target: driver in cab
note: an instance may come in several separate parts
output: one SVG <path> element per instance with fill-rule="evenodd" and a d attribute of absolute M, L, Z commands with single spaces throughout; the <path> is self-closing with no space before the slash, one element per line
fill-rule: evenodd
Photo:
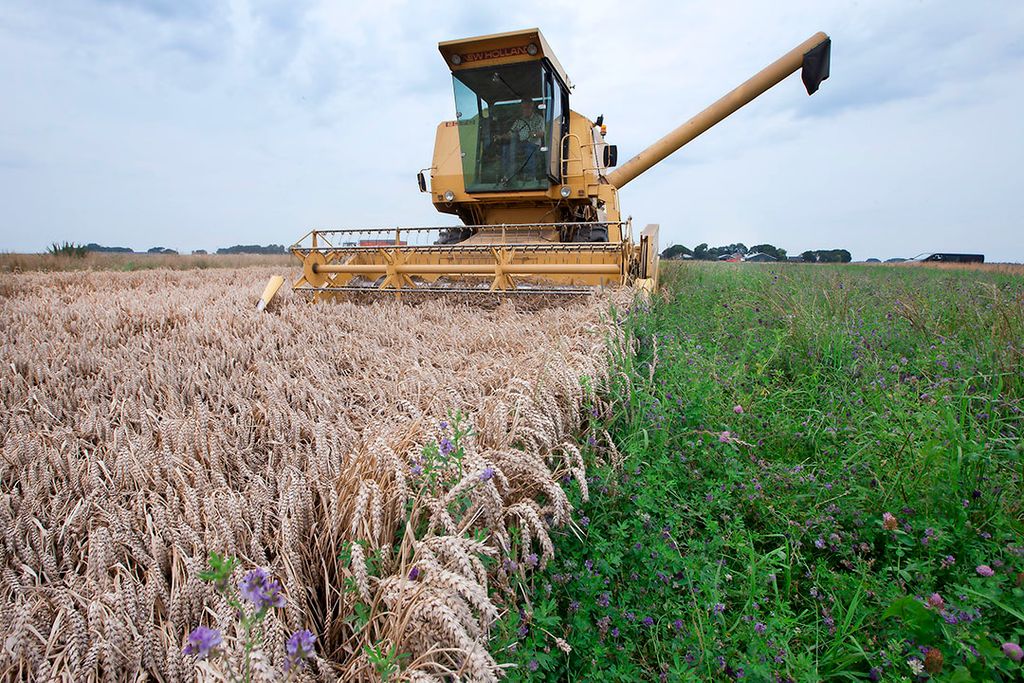
<path fill-rule="evenodd" d="M 544 121 L 533 100 L 525 98 L 521 104 L 520 116 L 512 124 L 507 133 L 495 136 L 496 141 L 505 142 L 502 151 L 502 165 L 505 176 L 503 180 L 519 175 L 522 170 L 529 169 L 531 175 L 535 175 L 541 159 L 540 149 L 544 135 Z"/>

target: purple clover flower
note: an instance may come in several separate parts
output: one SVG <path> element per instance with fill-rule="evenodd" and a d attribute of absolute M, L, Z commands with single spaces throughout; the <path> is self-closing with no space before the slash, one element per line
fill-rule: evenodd
<path fill-rule="evenodd" d="M 483 470 L 479 476 L 480 480 L 485 482 L 489 480 L 494 477 L 495 471 L 493 467 L 488 466 Z"/>
<path fill-rule="evenodd" d="M 310 630 L 301 630 L 295 632 L 287 639 L 285 647 L 287 656 L 284 665 L 285 671 L 289 671 L 297 665 L 301 666 L 305 660 L 313 657 L 315 653 L 314 646 L 316 637 Z"/>
<path fill-rule="evenodd" d="M 989 566 L 984 564 L 976 566 L 976 573 L 983 577 L 992 577 L 995 573 L 993 569 Z"/>
<path fill-rule="evenodd" d="M 416 581 L 421 573 L 419 567 L 415 566 L 411 568 L 408 576 L 411 581 Z"/>
<path fill-rule="evenodd" d="M 248 572 L 239 584 L 239 590 L 243 598 L 249 602 L 258 610 L 274 607 L 284 607 L 286 602 L 282 592 L 282 587 L 279 581 L 270 575 L 262 568 L 257 568 Z"/>
<path fill-rule="evenodd" d="M 725 610 L 725 605 L 722 603 L 716 603 L 712 609 L 712 613 L 717 615 L 722 614 Z"/>
<path fill-rule="evenodd" d="M 1019 644 L 1012 642 L 1005 642 L 1001 647 L 1004 654 L 1014 661 L 1021 662 L 1024 657 L 1024 651 Z"/>
<path fill-rule="evenodd" d="M 539 559 L 536 553 L 530 553 L 525 559 L 525 564 L 532 568 L 536 568 L 539 562 Z"/>
<path fill-rule="evenodd" d="M 761 622 L 757 622 L 754 626 L 755 632 L 759 634 L 764 634 L 766 631 L 766 625 Z"/>
<path fill-rule="evenodd" d="M 218 630 L 203 626 L 198 626 L 188 635 L 188 642 L 183 650 L 183 654 L 189 656 L 193 655 L 200 659 L 205 659 L 211 654 L 215 652 L 216 648 L 222 644 L 223 640 L 222 633 Z"/>
<path fill-rule="evenodd" d="M 647 627 L 650 627 L 654 625 L 654 620 L 652 617 L 648 616 L 642 620 L 643 625 Z"/>
<path fill-rule="evenodd" d="M 453 442 L 447 437 L 443 437 L 439 443 L 439 450 L 442 455 L 447 456 L 451 454 L 455 450 L 455 446 Z"/>

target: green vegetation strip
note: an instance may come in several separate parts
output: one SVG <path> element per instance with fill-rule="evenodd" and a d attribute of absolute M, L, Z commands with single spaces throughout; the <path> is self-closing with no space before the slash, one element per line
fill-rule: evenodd
<path fill-rule="evenodd" d="M 664 271 L 666 296 L 649 307 L 618 312 L 629 346 L 614 349 L 615 381 L 608 404 L 595 409 L 588 451 L 591 500 L 584 505 L 575 486 L 579 530 L 556 536 L 556 560 L 528 577 L 522 604 L 501 620 L 494 647 L 513 680 L 946 680 L 1009 681 L 1024 678 L 1020 661 L 1024 632 L 1024 457 L 1024 279 L 990 273 L 893 268 L 810 266 L 742 266 L 689 264 Z M 622 467 L 603 466 L 597 456 L 603 430 L 608 430 L 625 457 Z"/>

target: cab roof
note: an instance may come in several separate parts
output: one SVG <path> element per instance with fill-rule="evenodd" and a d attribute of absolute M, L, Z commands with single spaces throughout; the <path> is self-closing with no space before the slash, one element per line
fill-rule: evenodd
<path fill-rule="evenodd" d="M 521 30 L 440 42 L 438 48 L 446 63 L 452 72 L 480 67 L 539 60 L 543 58 L 547 58 L 558 76 L 569 90 L 573 85 L 538 28 Z"/>

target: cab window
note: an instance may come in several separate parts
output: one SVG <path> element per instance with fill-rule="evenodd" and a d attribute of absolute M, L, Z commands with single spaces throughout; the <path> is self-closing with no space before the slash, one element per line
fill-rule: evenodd
<path fill-rule="evenodd" d="M 562 124 L 553 125 L 554 109 L 552 105 L 554 94 L 550 75 L 540 61 L 460 71 L 453 74 L 457 120 L 466 192 L 514 191 L 519 190 L 546 190 L 551 183 L 549 176 L 558 163 L 552 163 L 552 139 Z"/>

